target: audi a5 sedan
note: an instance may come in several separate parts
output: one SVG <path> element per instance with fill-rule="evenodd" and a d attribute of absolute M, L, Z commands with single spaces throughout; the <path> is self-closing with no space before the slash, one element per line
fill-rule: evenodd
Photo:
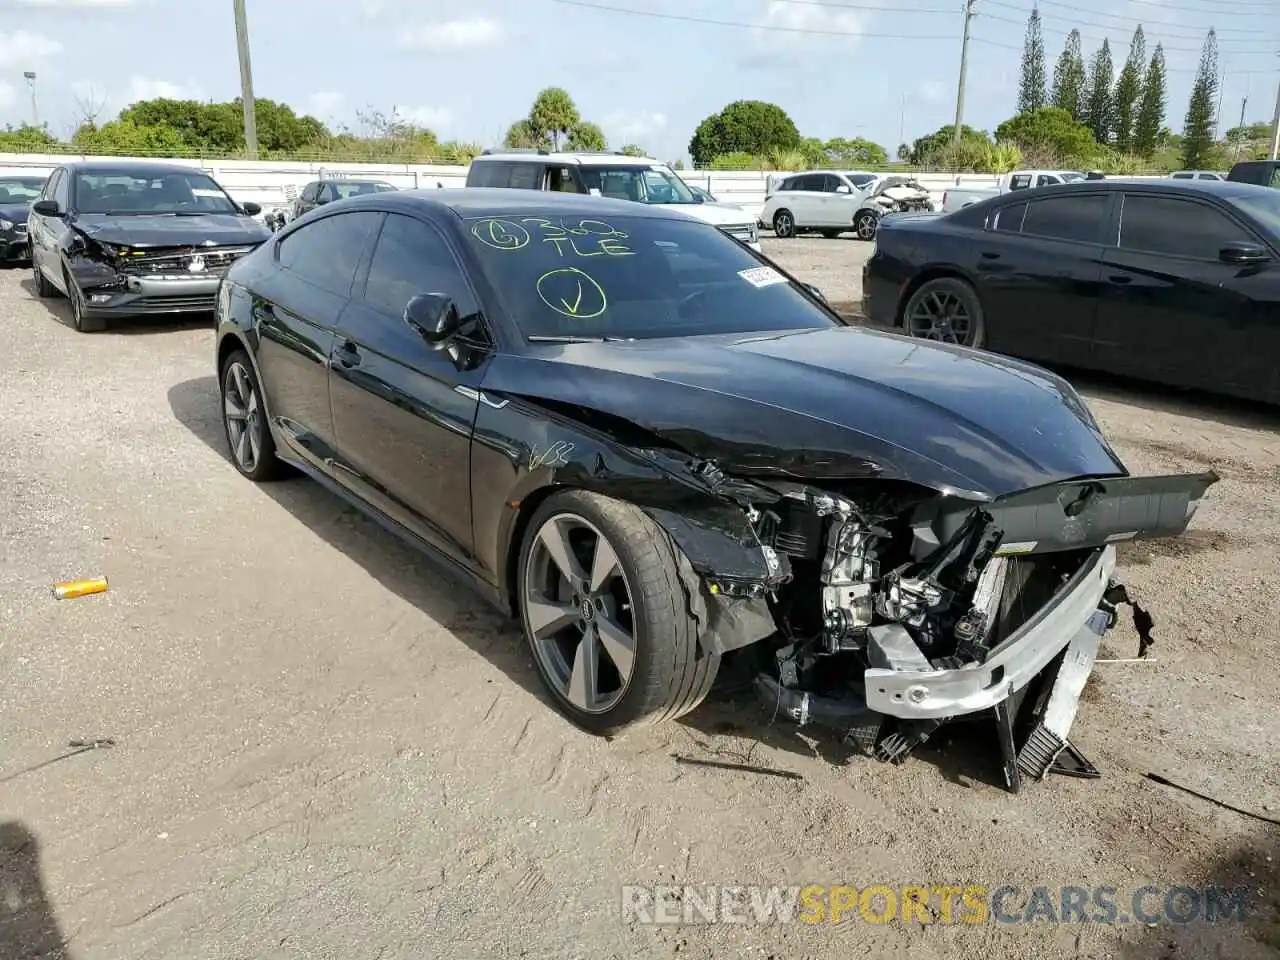
<path fill-rule="evenodd" d="M 745 657 L 762 698 L 799 722 L 821 722 L 864 740 L 880 758 L 898 760 L 946 719 L 994 709 L 1008 721 L 1007 771 L 1040 777 L 1059 758 L 1092 655 L 1126 595 L 1113 578 L 1118 540 L 1179 535 L 1216 476 L 1130 477 L 1078 395 L 1060 378 L 1024 363 L 849 326 L 810 289 L 714 226 L 676 212 L 601 198 L 503 188 L 388 192 L 334 202 L 288 226 L 231 268 L 218 294 L 216 356 L 229 457 L 247 479 L 266 482 L 298 469 L 365 510 L 518 619 L 552 701 L 572 722 L 601 735 L 683 715 L 706 697 L 725 657 Z M 1040 687 L 1058 692 L 1056 711 L 1044 716 Z"/>

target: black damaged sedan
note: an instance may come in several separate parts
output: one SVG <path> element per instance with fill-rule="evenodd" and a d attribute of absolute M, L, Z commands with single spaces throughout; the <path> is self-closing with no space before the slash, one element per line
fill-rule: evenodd
<path fill-rule="evenodd" d="M 944 721 L 989 712 L 998 720 L 1011 787 L 1058 764 L 1098 643 L 1127 597 L 1113 578 L 1118 540 L 1181 534 L 1215 475 L 1131 478 L 1078 395 L 1059 377 L 1021 362 L 848 326 L 809 289 L 714 227 L 677 213 L 594 197 L 473 189 L 392 192 L 337 202 L 287 227 L 232 267 L 218 294 L 217 365 L 229 453 L 240 473 L 261 482 L 301 470 L 360 507 L 517 617 L 553 703 L 573 722 L 600 735 L 683 715 L 704 700 L 727 657 L 751 667 L 760 696 L 797 722 L 826 724 L 883 759 L 900 760 Z"/>

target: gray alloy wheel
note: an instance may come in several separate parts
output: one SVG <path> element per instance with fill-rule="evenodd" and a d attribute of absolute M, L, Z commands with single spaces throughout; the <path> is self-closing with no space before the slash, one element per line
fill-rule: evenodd
<path fill-rule="evenodd" d="M 100 317 L 95 318 L 86 316 L 86 306 L 84 296 L 78 285 L 69 272 L 64 270 L 64 277 L 68 296 L 71 306 L 73 325 L 76 330 L 83 333 L 100 332 L 106 329 L 106 320 Z"/>
<path fill-rule="evenodd" d="M 874 213 L 865 210 L 859 212 L 856 216 L 854 222 L 854 229 L 859 239 L 866 241 L 873 239 L 875 235 L 877 226 L 877 219 Z"/>
<path fill-rule="evenodd" d="M 936 279 L 925 283 L 911 296 L 904 311 L 904 324 L 908 336 L 981 349 L 985 340 L 984 318 L 976 293 L 966 281 L 948 277 Z"/>
<path fill-rule="evenodd" d="M 614 735 L 632 727 L 674 719 L 695 708 L 708 694 L 719 667 L 720 656 L 702 647 L 680 568 L 680 553 L 670 537 L 643 511 L 629 503 L 581 490 L 564 490 L 543 501 L 528 522 L 521 546 L 515 584 L 523 631 L 539 673 L 559 711 L 574 724 L 597 735 Z"/>
<path fill-rule="evenodd" d="M 795 223 L 793 215 L 789 210 L 781 209 L 775 213 L 773 220 L 773 227 L 776 238 L 783 239 L 795 237 Z"/>
<path fill-rule="evenodd" d="M 232 461 L 241 474 L 257 482 L 274 479 L 283 473 L 283 466 L 276 456 L 274 441 L 268 428 L 260 387 L 248 356 L 242 351 L 236 351 L 226 360 L 221 377 L 221 400 L 225 432 Z"/>

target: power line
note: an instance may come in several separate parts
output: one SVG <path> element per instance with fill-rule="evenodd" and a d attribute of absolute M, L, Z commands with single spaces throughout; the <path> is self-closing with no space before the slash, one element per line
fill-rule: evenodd
<path fill-rule="evenodd" d="M 1220 47 L 1225 43 L 1261 43 L 1268 44 L 1268 50 L 1230 50 L 1226 51 L 1237 56 L 1271 55 L 1277 44 L 1277 40 L 1224 40 L 1219 37 L 1218 42 Z M 981 18 L 992 21 L 1017 25 L 1024 25 L 1023 21 L 991 14 L 979 14 Z M 1166 51 L 1189 52 L 1200 52 L 1203 43 L 1193 46 L 1182 46 L 1161 44 Z M 1067 36 L 1072 29 L 1060 27 L 1044 27 L 1045 31 Z M 1081 32 L 1082 38 L 1100 42 L 1104 39 L 1112 40 L 1108 37 L 1101 37 Z M 1110 25 L 1094 25 L 1104 28 L 1124 32 L 1127 28 Z M 1147 40 L 1159 40 L 1159 35 L 1153 31 Z M 1207 28 L 1201 38 L 1202 42 L 1208 32 Z"/>
<path fill-rule="evenodd" d="M 1101 13 L 1096 14 L 1131 21 L 1135 26 L 1152 27 L 1159 27 L 1160 34 L 1188 39 L 1203 38 L 1211 27 L 1195 28 L 1189 33 L 1168 33 L 1166 25 L 1169 21 L 1152 21 Z M 1113 24 L 1079 19 L 1075 16 L 1065 16 L 1041 12 L 1041 19 L 1067 22 L 1077 26 L 1093 26 L 1111 30 L 1131 30 L 1134 28 Z M 1274 46 L 1280 43 L 1276 38 L 1257 38 L 1258 31 L 1241 28 L 1231 28 L 1230 33 L 1247 33 L 1253 36 L 1248 39 L 1223 38 L 1225 30 L 1214 28 L 1221 42 L 1267 44 Z M 1031 11 L 1024 7 L 1001 0 L 983 0 L 984 5 L 1003 8 L 1029 15 Z M 1181 25 L 1184 30 L 1187 25 Z"/>
<path fill-rule="evenodd" d="M 929 8 L 889 7 L 882 5 L 855 3 L 832 0 L 771 0 L 775 2 L 830 9 L 861 10 L 898 13 L 942 13 L 955 14 L 955 9 Z M 1159 0 L 1132 0 L 1132 2 L 1146 2 L 1158 4 L 1162 10 L 1192 13 L 1210 17 L 1232 16 L 1258 18 L 1259 12 L 1211 9 L 1199 9 L 1167 4 Z M 1275 0 L 1229 0 L 1230 7 L 1247 7 L 1254 6 L 1275 9 Z M 1144 18 L 1126 17 L 1097 10 L 1083 10 L 1083 13 L 1145 23 L 1172 23 L 1166 20 L 1155 21 Z M 1053 0 L 1043 0 L 1043 4 L 1077 10 L 1072 4 Z M 1240 27 L 1235 29 L 1243 32 L 1247 28 Z"/>
<path fill-rule="evenodd" d="M 970 39 L 985 45 L 1009 50 L 1022 51 L 1025 47 L 1020 44 L 1012 44 L 991 40 L 974 34 Z M 1232 69 L 1226 72 L 1233 77 L 1255 75 L 1275 75 L 1275 68 L 1268 69 Z M 1197 74 L 1199 68 L 1177 68 L 1166 66 L 1165 73 Z M 1170 49 L 1163 46 L 1164 51 Z"/>
<path fill-rule="evenodd" d="M 1135 17 L 1094 10 L 1085 10 L 1086 13 L 1107 18 L 1145 25 L 1153 24 L 1177 26 L 1191 26 L 1188 24 L 1182 24 L 1169 20 L 1155 20 L 1143 17 Z M 1251 12 L 1244 13 L 1229 11 L 1203 11 L 1188 11 L 1215 18 L 1222 16 L 1245 16 L 1256 18 L 1259 14 Z M 1078 9 L 1071 4 L 1057 0 L 1037 0 L 1036 6 L 1056 7 L 1074 11 Z M 1257 32 L 1246 27 L 1230 27 L 1231 32 Z M 999 6 L 1008 6 L 1008 4 L 998 3 L 994 0 L 986 1 Z M 1267 5 L 1274 6 L 1274 0 L 1267 0 Z M 1165 6 L 1164 9 L 1180 9 Z M 1042 13 L 1042 18 L 1049 15 Z M 1208 30 L 1207 26 L 1202 29 Z"/>

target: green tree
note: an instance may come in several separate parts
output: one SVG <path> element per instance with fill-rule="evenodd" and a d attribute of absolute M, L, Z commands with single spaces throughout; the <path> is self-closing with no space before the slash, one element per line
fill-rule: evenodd
<path fill-rule="evenodd" d="M 812 137 L 806 137 L 801 140 L 798 150 L 803 159 L 799 167 L 817 167 L 826 165 L 829 161 L 825 143 L 820 138 Z"/>
<path fill-rule="evenodd" d="M 575 151 L 600 152 L 607 149 L 607 141 L 602 129 L 597 124 L 585 121 L 579 121 L 569 133 L 566 143 L 567 149 Z"/>
<path fill-rule="evenodd" d="M 51 147 L 56 147 L 58 141 L 45 128 L 32 126 L 24 123 L 15 128 L 11 126 L 0 132 L 0 153 L 39 153 Z"/>
<path fill-rule="evenodd" d="M 884 147 L 864 138 L 859 137 L 850 139 L 842 138 L 834 138 L 826 142 L 824 149 L 827 163 L 840 167 L 881 166 L 888 164 L 888 154 Z"/>
<path fill-rule="evenodd" d="M 1219 81 L 1217 40 L 1215 31 L 1210 28 L 1203 45 L 1200 60 L 1184 123 L 1182 150 L 1182 163 L 1185 168 L 1194 169 L 1208 165 L 1214 144 L 1213 132 L 1215 104 Z"/>
<path fill-rule="evenodd" d="M 1038 8 L 1033 8 L 1027 25 L 1021 69 L 1018 103 L 1018 113 L 1031 112 L 1045 105 L 1047 101 L 1045 53 L 1041 25 L 1041 19 Z"/>
<path fill-rule="evenodd" d="M 159 124 L 141 125 L 130 119 L 118 119 L 97 127 L 91 124 L 85 124 L 73 135 L 72 142 L 83 153 L 113 156 L 174 157 L 189 153 L 192 147 L 179 130 Z"/>
<path fill-rule="evenodd" d="M 1052 105 L 1068 111 L 1075 119 L 1083 121 L 1085 117 L 1086 74 L 1081 49 L 1081 38 L 1078 30 L 1072 30 L 1067 39 L 1062 52 L 1055 65 L 1052 95 Z"/>
<path fill-rule="evenodd" d="M 1146 66 L 1146 51 L 1143 27 L 1139 25 L 1134 31 L 1126 61 L 1115 86 L 1113 102 L 1114 147 L 1122 153 L 1131 153 L 1134 147 L 1135 128 L 1142 91 L 1144 70 Z"/>
<path fill-rule="evenodd" d="M 640 146 L 635 144 L 627 144 L 622 147 L 620 152 L 624 155 L 635 157 L 643 157 L 647 156 L 647 152 Z"/>
<path fill-rule="evenodd" d="M 1093 132 L 1094 139 L 1100 144 L 1109 144 L 1113 125 L 1113 115 L 1114 103 L 1112 89 L 1114 70 L 1113 61 L 1108 40 L 1104 39 L 1102 45 L 1091 60 L 1086 98 L 1085 115 L 1085 122 Z"/>
<path fill-rule="evenodd" d="M 1098 146 L 1090 129 L 1077 121 L 1065 109 L 1047 106 L 1027 113 L 1020 113 L 1000 124 L 995 130 L 996 142 L 1013 144 L 1024 154 L 1049 154 L 1058 162 L 1087 160 L 1097 153 Z"/>
<path fill-rule="evenodd" d="M 535 137 L 549 141 L 553 148 L 558 148 L 563 141 L 581 121 L 578 110 L 569 94 L 563 88 L 551 87 L 543 90 L 538 94 L 531 108 L 528 120 Z"/>
<path fill-rule="evenodd" d="M 801 137 L 794 123 L 782 108 L 774 104 L 760 101 L 734 101 L 718 112 L 707 117 L 698 126 L 689 144 L 689 152 L 696 167 L 708 165 L 715 157 L 733 153 L 744 153 L 756 156 L 763 156 L 776 149 L 792 150 L 800 147 Z"/>
<path fill-rule="evenodd" d="M 910 150 L 910 163 L 918 166 L 939 165 L 951 150 L 954 134 L 954 124 L 947 124 L 934 133 L 918 138 L 912 144 Z M 978 130 L 967 125 L 961 125 L 961 149 L 972 153 L 991 143 L 991 139 L 985 131 Z"/>
<path fill-rule="evenodd" d="M 1146 158 L 1152 157 L 1161 144 L 1166 104 L 1166 69 L 1162 45 L 1157 43 L 1146 72 L 1135 121 L 1132 148 L 1137 154 Z"/>
<path fill-rule="evenodd" d="M 508 129 L 503 141 L 503 145 L 508 148 L 539 149 L 548 149 L 552 146 L 550 140 L 539 135 L 528 118 L 514 121 Z"/>
<path fill-rule="evenodd" d="M 1230 128 L 1224 135 L 1224 141 L 1229 148 L 1231 160 L 1243 160 L 1264 159 L 1268 157 L 1271 144 L 1271 124 L 1264 122 L 1258 122 L 1239 127 Z"/>

